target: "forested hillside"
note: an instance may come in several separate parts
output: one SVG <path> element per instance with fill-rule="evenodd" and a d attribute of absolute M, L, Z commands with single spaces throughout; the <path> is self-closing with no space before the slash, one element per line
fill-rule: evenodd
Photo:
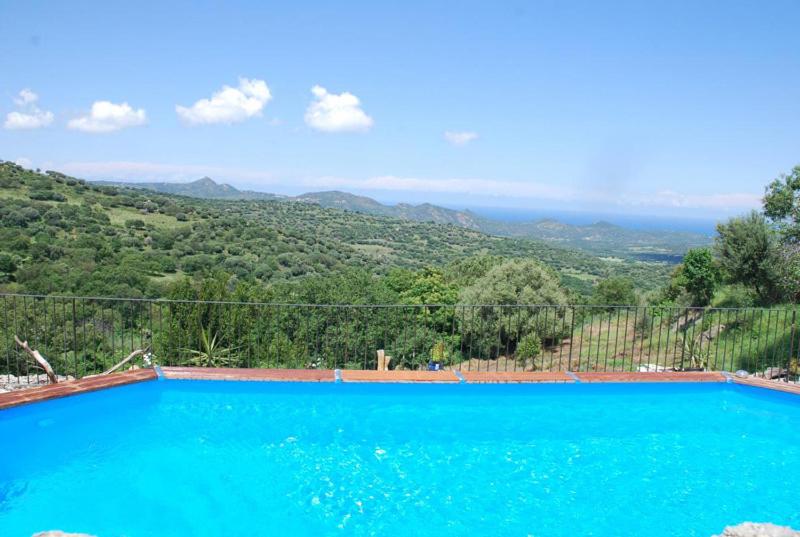
<path fill-rule="evenodd" d="M 401 269 L 416 271 L 429 266 L 458 272 L 454 263 L 482 257 L 535 259 L 553 268 L 578 301 L 580 294 L 589 295 L 594 281 L 611 276 L 629 276 L 639 290 L 655 289 L 667 281 L 669 269 L 665 264 L 603 260 L 579 251 L 556 247 L 541 241 L 496 237 L 454 226 L 420 222 L 322 208 L 314 204 L 259 200 L 206 200 L 105 185 L 93 184 L 55 172 L 36 173 L 6 161 L 0 164 L 0 275 L 3 291 L 121 296 L 160 296 L 169 292 L 172 285 L 184 276 L 199 277 L 222 273 L 236 280 L 266 287 L 286 282 L 302 282 L 314 277 L 334 276 L 355 268 L 380 277 Z"/>
<path fill-rule="evenodd" d="M 246 200 L 275 200 L 316 204 L 322 207 L 413 221 L 452 225 L 495 236 L 532 239 L 547 242 L 552 245 L 581 250 L 600 257 L 616 257 L 633 260 L 659 261 L 676 264 L 680 262 L 684 253 L 691 248 L 710 245 L 711 237 L 697 233 L 662 230 L 656 231 L 624 228 L 604 221 L 586 225 L 574 225 L 550 219 L 511 222 L 487 218 L 468 210 L 455 210 L 426 203 L 415 205 L 404 203 L 385 205 L 371 198 L 340 191 L 311 192 L 292 197 L 237 189 L 231 185 L 217 183 L 206 177 L 189 183 L 144 183 L 94 182 L 100 184 L 150 190 L 207 199 Z"/>
<path fill-rule="evenodd" d="M 156 182 L 128 183 L 113 181 L 94 181 L 93 184 L 150 190 L 167 194 L 174 194 L 209 199 L 243 200 L 252 199 L 264 200 L 269 199 L 276 199 L 280 197 L 273 194 L 243 190 L 239 190 L 230 185 L 217 183 L 207 176 L 197 180 L 189 182 Z"/>

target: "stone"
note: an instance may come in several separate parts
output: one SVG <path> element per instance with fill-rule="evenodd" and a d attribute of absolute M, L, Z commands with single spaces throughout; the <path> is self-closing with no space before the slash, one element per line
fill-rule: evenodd
<path fill-rule="evenodd" d="M 785 377 L 788 371 L 784 368 L 776 367 L 768 367 L 764 372 L 764 378 L 769 379 L 775 379 Z"/>
<path fill-rule="evenodd" d="M 800 531 L 793 530 L 792 528 L 784 526 L 779 526 L 769 523 L 760 523 L 746 522 L 738 525 L 726 527 L 721 534 L 713 537 L 800 537 Z"/>
<path fill-rule="evenodd" d="M 49 380 L 46 374 L 19 375 L 19 376 L 0 374 L 0 391 L 12 391 L 24 389 L 33 388 L 40 386 L 49 385 Z M 74 380 L 72 376 L 67 376 L 57 375 L 57 381 L 62 382 L 70 380 Z"/>
<path fill-rule="evenodd" d="M 652 364 L 648 363 L 639 365 L 637 371 L 640 372 L 663 372 L 667 370 L 667 367 L 656 365 L 658 364 Z"/>

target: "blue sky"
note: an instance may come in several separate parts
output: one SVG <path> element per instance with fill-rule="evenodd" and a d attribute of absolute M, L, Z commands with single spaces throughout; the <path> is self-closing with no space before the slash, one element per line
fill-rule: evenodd
<path fill-rule="evenodd" d="M 190 180 L 204 175 L 245 188 L 285 193 L 335 188 L 372 195 L 384 201 L 427 201 L 458 206 L 482 205 L 719 217 L 757 206 L 765 184 L 800 161 L 800 42 L 797 38 L 800 2 L 745 2 L 285 2 L 22 2 L 0 1 L 0 158 L 36 167 L 60 169 L 89 179 Z"/>

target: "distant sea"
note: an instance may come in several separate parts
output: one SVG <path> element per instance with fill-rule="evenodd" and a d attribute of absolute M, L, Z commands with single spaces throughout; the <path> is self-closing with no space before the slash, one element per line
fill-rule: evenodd
<path fill-rule="evenodd" d="M 485 217 L 497 220 L 510 222 L 527 221 L 543 219 L 552 219 L 565 223 L 575 225 L 585 225 L 603 221 L 627 228 L 632 229 L 666 231 L 682 231 L 710 235 L 715 234 L 716 219 L 704 219 L 673 216 L 655 216 L 568 211 L 551 211 L 539 209 L 529 209 L 494 207 L 468 207 L 472 212 Z M 463 210 L 464 206 L 457 209 Z"/>

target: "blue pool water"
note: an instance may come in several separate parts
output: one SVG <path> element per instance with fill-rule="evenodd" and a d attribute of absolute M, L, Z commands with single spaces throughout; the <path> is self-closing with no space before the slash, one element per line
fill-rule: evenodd
<path fill-rule="evenodd" d="M 46 528 L 88 533 L 99 537 L 248 536 L 584 536 L 711 536 L 727 525 L 749 520 L 800 526 L 800 397 L 734 385 L 586 385 L 373 385 L 166 381 L 145 383 L 0 411 L 0 537 L 27 537 Z"/>

